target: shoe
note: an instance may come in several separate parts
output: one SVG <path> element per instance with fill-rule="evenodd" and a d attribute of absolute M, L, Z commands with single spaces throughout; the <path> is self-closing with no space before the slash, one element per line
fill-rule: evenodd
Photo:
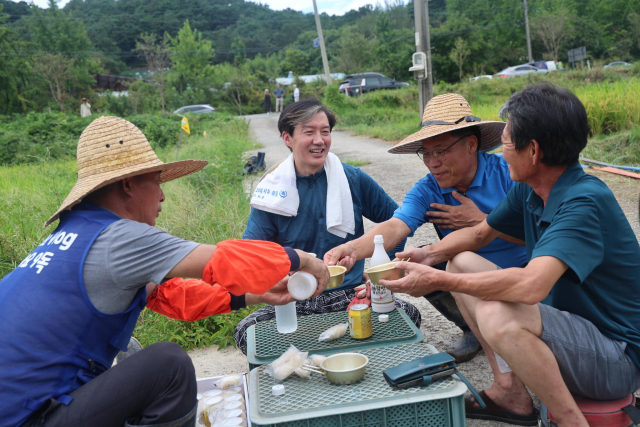
<path fill-rule="evenodd" d="M 463 327 L 463 336 L 445 351 L 454 358 L 456 363 L 459 364 L 466 362 L 474 358 L 477 353 L 481 350 L 481 345 L 471 330 L 467 327 Z"/>
<path fill-rule="evenodd" d="M 454 297 L 448 292 L 435 292 L 424 297 L 442 314 L 442 315 L 450 321 L 456 324 L 463 332 L 462 338 L 453 344 L 446 352 L 452 356 L 458 364 L 466 362 L 472 359 L 481 350 L 481 345 L 468 326 L 457 306 Z"/>
<path fill-rule="evenodd" d="M 126 358 L 138 352 L 143 348 L 139 341 L 133 337 L 131 337 L 127 347 L 127 351 L 125 352 L 120 351 L 117 355 L 116 358 L 117 363 L 119 363 Z"/>
<path fill-rule="evenodd" d="M 478 393 L 487 406 L 486 410 L 480 407 L 474 407 L 475 399 L 471 396 L 465 397 L 465 404 L 466 418 L 475 419 L 496 421 L 521 426 L 534 426 L 538 425 L 539 415 L 538 411 L 535 407 L 530 415 L 523 415 L 517 414 L 500 407 L 486 395 L 485 390 Z"/>

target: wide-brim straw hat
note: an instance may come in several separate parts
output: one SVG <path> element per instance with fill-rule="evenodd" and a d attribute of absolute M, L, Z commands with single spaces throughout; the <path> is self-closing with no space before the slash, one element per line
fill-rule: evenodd
<path fill-rule="evenodd" d="M 409 153 L 413 154 L 422 146 L 422 142 L 426 139 L 449 132 L 454 130 L 476 126 L 480 128 L 480 144 L 477 151 L 489 151 L 501 145 L 501 134 L 506 123 L 499 121 L 482 121 L 477 117 L 473 116 L 471 108 L 466 99 L 458 94 L 444 94 L 433 98 L 425 105 L 421 130 L 409 136 L 387 151 L 391 153 L 398 154 Z"/>
<path fill-rule="evenodd" d="M 61 212 L 74 206 L 90 193 L 105 186 L 125 178 L 157 171 L 161 171 L 160 180 L 166 182 L 197 172 L 207 165 L 208 161 L 189 160 L 165 163 L 158 158 L 144 134 L 133 124 L 123 119 L 116 117 L 103 116 L 96 119 L 84 130 L 80 137 L 77 150 L 78 178 L 75 185 L 60 207 L 50 219 L 45 223 L 45 227 L 57 219 Z"/>

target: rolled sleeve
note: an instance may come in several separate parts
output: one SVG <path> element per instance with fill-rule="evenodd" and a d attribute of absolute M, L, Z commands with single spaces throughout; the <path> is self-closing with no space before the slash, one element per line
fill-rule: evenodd
<path fill-rule="evenodd" d="M 394 212 L 393 217 L 402 220 L 411 230 L 409 237 L 412 237 L 414 232 L 427 221 L 426 212 L 430 210 L 430 206 L 435 200 L 433 196 L 432 191 L 428 186 L 427 182 L 427 178 L 423 178 L 411 188 L 405 197 L 401 206 Z"/>

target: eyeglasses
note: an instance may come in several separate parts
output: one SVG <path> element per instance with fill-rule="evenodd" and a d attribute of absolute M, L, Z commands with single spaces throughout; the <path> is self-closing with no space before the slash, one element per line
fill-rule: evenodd
<path fill-rule="evenodd" d="M 435 159 L 442 161 L 445 160 L 446 153 L 456 144 L 460 141 L 472 134 L 466 134 L 457 140 L 445 149 L 440 149 L 434 150 L 430 152 L 424 151 L 424 147 L 420 147 L 416 152 L 416 153 L 421 160 L 426 163 L 430 161 L 432 157 Z"/>

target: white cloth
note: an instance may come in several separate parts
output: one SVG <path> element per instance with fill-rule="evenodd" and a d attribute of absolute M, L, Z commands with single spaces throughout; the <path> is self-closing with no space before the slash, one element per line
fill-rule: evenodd
<path fill-rule="evenodd" d="M 87 117 L 91 115 L 91 105 L 87 103 L 82 103 L 80 107 L 81 113 L 81 117 Z"/>
<path fill-rule="evenodd" d="M 293 94 L 294 98 L 298 99 L 300 95 L 299 87 L 298 89 L 297 86 L 294 90 Z"/>
<path fill-rule="evenodd" d="M 293 154 L 291 154 L 272 172 L 263 179 L 258 185 L 252 196 L 250 204 L 253 208 L 289 217 L 297 216 L 299 204 L 299 197 L 296 182 L 296 178 Z M 349 234 L 355 234 L 355 218 L 350 187 L 342 164 L 336 155 L 329 153 L 325 162 L 325 171 L 327 179 L 326 219 L 327 231 L 339 237 L 344 238 Z"/>

